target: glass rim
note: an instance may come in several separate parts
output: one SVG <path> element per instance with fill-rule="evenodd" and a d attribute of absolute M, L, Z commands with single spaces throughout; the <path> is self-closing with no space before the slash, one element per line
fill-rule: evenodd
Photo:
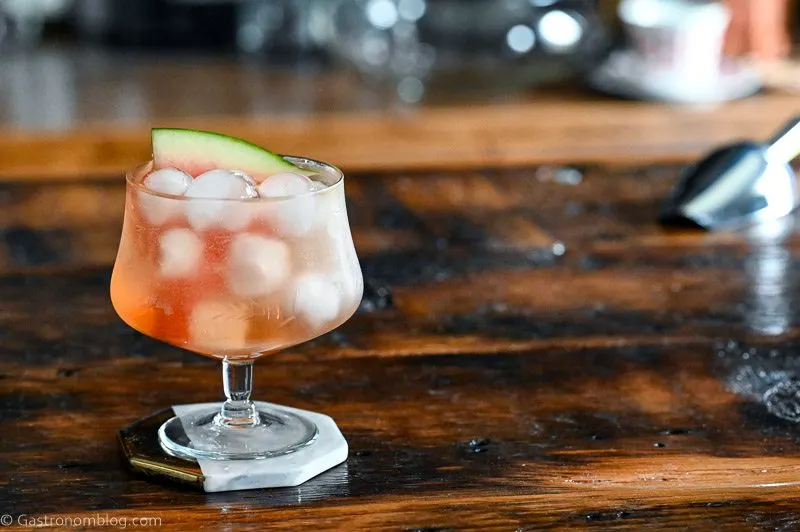
<path fill-rule="evenodd" d="M 276 154 L 288 162 L 320 167 L 323 172 L 332 173 L 336 178 L 334 182 L 324 188 L 287 196 L 240 198 L 199 198 L 160 192 L 148 188 L 141 182 L 136 182 L 135 177 L 147 169 L 147 174 L 154 169 L 154 163 L 152 159 L 129 170 L 125 173 L 127 185 L 147 195 L 167 199 L 188 202 L 198 201 L 213 202 L 252 203 L 277 203 L 290 201 L 300 198 L 312 197 L 332 189 L 343 186 L 344 178 L 344 172 L 334 165 L 306 157 L 290 155 Z M 236 168 L 229 171 L 237 172 Z"/>

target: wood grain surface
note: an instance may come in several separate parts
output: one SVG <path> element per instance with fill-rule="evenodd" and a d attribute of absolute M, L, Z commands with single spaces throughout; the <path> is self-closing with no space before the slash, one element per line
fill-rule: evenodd
<path fill-rule="evenodd" d="M 29 183 L 5 184 L 0 192 L 0 350 L 0 514 L 73 517 L 158 518 L 164 530 L 270 529 L 419 530 L 518 530 L 585 527 L 635 529 L 658 528 L 793 530 L 800 524 L 800 468 L 798 398 L 798 241 L 790 224 L 783 240 L 767 233 L 715 235 L 664 230 L 654 223 L 659 202 L 674 181 L 677 166 L 626 169 L 541 167 L 513 170 L 351 175 L 348 181 L 349 212 L 368 288 L 360 311 L 340 330 L 256 364 L 256 397 L 333 415 L 350 443 L 350 460 L 300 487 L 208 495 L 132 475 L 124 467 L 115 438 L 118 429 L 138 418 L 174 404 L 220 398 L 219 368 L 211 361 L 143 337 L 119 321 L 108 300 L 108 285 L 122 210 L 122 180 L 37 186 Z"/>
<path fill-rule="evenodd" d="M 478 167 L 513 167 L 569 161 L 577 164 L 603 162 L 629 165 L 685 161 L 698 156 L 718 144 L 746 138 L 767 139 L 800 105 L 800 96 L 767 95 L 736 103 L 714 111 L 651 105 L 641 102 L 599 100 L 589 94 L 566 99 L 556 94 L 541 94 L 532 101 L 469 107 L 455 106 L 409 109 L 404 111 L 325 113 L 312 115 L 200 117 L 172 118 L 167 115 L 143 124 L 99 124 L 62 132 L 48 132 L 0 129 L 0 181 L 29 179 L 42 180 L 108 179 L 149 158 L 149 127 L 156 125 L 169 125 L 224 132 L 250 140 L 280 153 L 301 154 L 337 164 L 348 171 L 363 171 L 379 168 L 386 171 L 467 169 Z"/>
<path fill-rule="evenodd" d="M 506 87 L 503 82 L 479 90 L 472 79 L 430 88 L 421 105 L 400 105 L 389 88 L 369 86 L 351 74 L 307 68 L 276 72 L 253 62 L 222 58 L 172 57 L 55 48 L 5 55 L 0 73 L 0 182 L 105 179 L 118 175 L 149 157 L 149 129 L 153 126 L 179 126 L 225 132 L 248 139 L 281 153 L 300 154 L 335 163 L 348 171 L 462 170 L 482 167 L 511 168 L 564 162 L 636 165 L 687 161 L 721 143 L 744 138 L 765 139 L 800 108 L 800 94 L 768 93 L 720 107 L 685 107 L 609 99 L 574 86 L 545 86 L 522 90 Z"/>

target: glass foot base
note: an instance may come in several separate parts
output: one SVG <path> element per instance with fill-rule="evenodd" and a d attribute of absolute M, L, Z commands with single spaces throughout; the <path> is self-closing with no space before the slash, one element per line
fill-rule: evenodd
<path fill-rule="evenodd" d="M 292 453 L 313 443 L 317 437 L 318 431 L 316 424 L 309 419 L 283 410 L 258 406 L 256 412 L 258 424 L 246 426 L 231 426 L 220 422 L 220 407 L 209 407 L 193 412 L 189 415 L 176 416 L 165 422 L 158 431 L 160 445 L 167 453 L 180 458 L 192 460 L 200 459 L 213 460 L 249 460 L 270 458 Z"/>

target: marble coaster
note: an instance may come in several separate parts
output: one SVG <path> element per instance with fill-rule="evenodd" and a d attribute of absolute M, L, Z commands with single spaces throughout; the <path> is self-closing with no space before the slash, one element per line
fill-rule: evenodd
<path fill-rule="evenodd" d="M 255 460 L 235 460 L 227 461 L 202 459 L 197 461 L 204 476 L 204 491 L 212 492 L 296 486 L 345 461 L 348 454 L 348 445 L 333 419 L 326 415 L 262 402 L 255 402 L 258 406 L 280 409 L 306 417 L 317 425 L 319 433 L 314 443 L 295 452 L 279 457 Z M 177 405 L 171 407 L 178 417 L 189 414 L 194 411 L 219 405 L 217 403 Z"/>
<path fill-rule="evenodd" d="M 172 480 L 202 488 L 206 492 L 215 492 L 297 486 L 347 460 L 348 444 L 332 418 L 323 414 L 268 403 L 256 402 L 261 406 L 284 410 L 306 417 L 317 425 L 319 433 L 314 443 L 288 455 L 258 460 L 234 460 L 226 461 L 208 460 L 188 461 L 171 456 L 164 452 L 158 443 L 157 429 L 162 423 L 175 415 L 180 416 L 195 410 L 220 405 L 216 403 L 177 405 L 136 422 L 121 430 L 119 437 L 124 455 L 133 469 L 145 474 L 166 477 Z"/>

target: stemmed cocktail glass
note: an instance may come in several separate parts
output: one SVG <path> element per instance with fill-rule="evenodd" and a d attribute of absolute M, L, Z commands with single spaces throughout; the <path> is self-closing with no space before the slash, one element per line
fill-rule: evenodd
<path fill-rule="evenodd" d="M 283 157 L 312 179 L 312 188 L 297 191 L 290 176 L 271 180 L 278 193 L 268 195 L 249 193 L 253 184 L 242 175 L 237 182 L 225 175 L 213 185 L 242 189 L 229 197 L 212 192 L 180 195 L 145 186 L 146 180 L 157 171 L 151 162 L 127 174 L 127 194 L 122 236 L 111 282 L 112 305 L 128 325 L 148 336 L 221 361 L 226 401 L 220 405 L 167 421 L 159 430 L 160 445 L 171 454 L 188 459 L 257 459 L 283 455 L 312 444 L 318 433 L 315 424 L 301 415 L 278 408 L 269 408 L 250 400 L 255 359 L 315 338 L 341 325 L 356 311 L 362 295 L 363 282 L 349 227 L 345 204 L 343 174 L 332 166 L 304 158 Z"/>

